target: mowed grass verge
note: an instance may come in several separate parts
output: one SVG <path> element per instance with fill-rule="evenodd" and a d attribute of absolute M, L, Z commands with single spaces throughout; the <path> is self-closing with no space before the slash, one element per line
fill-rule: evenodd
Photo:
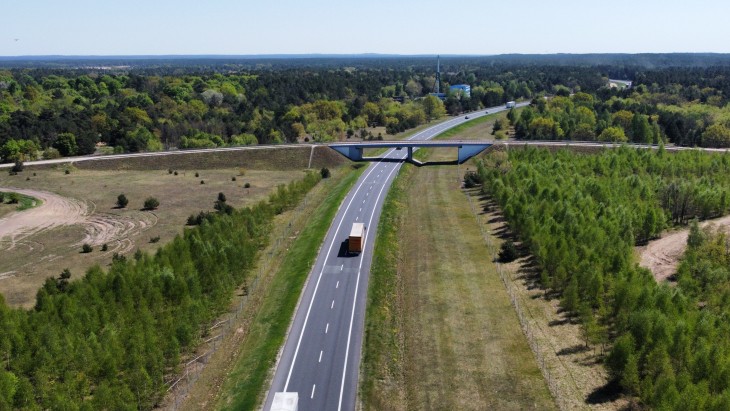
<path fill-rule="evenodd" d="M 369 289 L 364 354 L 361 383 L 361 398 L 365 410 L 420 410 L 439 409 L 484 410 L 557 409 L 522 331 L 518 320 L 473 216 L 467 199 L 461 190 L 456 168 L 452 166 L 421 167 L 405 166 L 388 195 L 379 227 Z"/>
<path fill-rule="evenodd" d="M 293 314 L 304 284 L 322 242 L 342 200 L 364 170 L 363 167 L 352 172 L 336 185 L 310 217 L 308 223 L 288 251 L 279 270 L 271 281 L 258 313 L 254 318 L 247 337 L 241 347 L 238 359 L 223 385 L 222 393 L 218 400 L 217 408 L 228 410 L 253 410 L 260 406 L 267 388 L 265 384 L 268 379 L 280 348 L 283 343 Z"/>

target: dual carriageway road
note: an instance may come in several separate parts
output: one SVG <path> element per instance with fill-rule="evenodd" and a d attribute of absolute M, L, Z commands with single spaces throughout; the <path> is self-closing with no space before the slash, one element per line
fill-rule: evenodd
<path fill-rule="evenodd" d="M 263 409 L 270 410 L 275 392 L 297 392 L 299 411 L 328 410 L 355 410 L 360 360 L 364 330 L 365 307 L 369 275 L 378 223 L 387 192 L 401 166 L 401 162 L 386 161 L 371 163 L 345 198 L 332 223 L 305 285 L 275 372 Z M 462 116 L 440 123 L 415 134 L 407 140 L 428 140 L 449 129 L 475 118 L 505 110 L 505 107 L 493 107 L 468 114 L 469 120 Z M 352 226 L 356 222 L 364 223 L 366 230 L 362 252 L 356 256 L 347 256 L 344 247 Z M 403 160 L 406 154 L 391 148 L 383 157 L 389 160 Z"/>

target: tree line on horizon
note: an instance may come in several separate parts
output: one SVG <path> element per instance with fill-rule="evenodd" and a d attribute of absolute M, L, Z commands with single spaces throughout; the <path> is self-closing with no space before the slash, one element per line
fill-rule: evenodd
<path fill-rule="evenodd" d="M 514 126 L 516 139 L 541 140 L 561 140 L 628 142 L 646 144 L 673 143 L 680 146 L 722 148 L 730 147 L 730 107 L 721 90 L 711 87 L 700 88 L 696 84 L 686 88 L 674 83 L 663 87 L 655 83 L 649 86 L 643 84 L 624 90 L 599 89 L 598 93 L 574 92 L 564 87 L 557 88 L 555 95 L 547 99 L 539 97 L 532 100 L 532 104 L 518 115 L 512 111 L 508 117 Z"/>
<path fill-rule="evenodd" d="M 730 66 L 646 68 L 628 65 L 567 65 L 540 63 L 544 59 L 532 59 L 532 64 L 516 65 L 498 61 L 486 66 L 467 59 L 453 59 L 442 71 L 442 91 L 452 84 L 471 84 L 471 96 L 449 92 L 442 103 L 426 96 L 434 90 L 435 70 L 420 59 L 408 64 L 398 59 L 365 66 L 311 66 L 228 70 L 217 72 L 210 67 L 164 66 L 109 73 L 102 70 L 12 69 L 0 71 L 0 157 L 4 162 L 94 153 L 98 144 L 107 146 L 106 151 L 129 152 L 301 141 L 333 141 L 351 137 L 378 138 L 372 127 L 383 127 L 388 135 L 401 132 L 446 114 L 454 115 L 519 99 L 535 99 L 534 107 L 515 122 L 518 138 L 585 139 L 656 142 L 660 140 L 682 145 L 726 146 L 730 128 L 726 106 L 730 92 Z M 634 88 L 623 90 L 606 88 L 608 77 L 633 78 Z M 541 100 L 539 96 L 555 96 L 549 103 Z"/>
<path fill-rule="evenodd" d="M 435 70 L 421 67 L 355 69 L 351 67 L 237 71 L 221 73 L 180 70 L 171 71 L 166 68 L 148 69 L 115 74 L 90 70 L 14 69 L 0 71 L 0 156 L 5 162 L 94 153 L 98 144 L 106 145 L 108 151 L 131 152 L 179 148 L 193 148 L 280 142 L 341 140 L 349 137 L 374 138 L 373 127 L 383 127 L 386 133 L 395 134 L 442 116 L 502 104 L 506 101 L 533 97 L 536 93 L 549 92 L 558 84 L 558 78 L 577 78 L 589 90 L 604 84 L 601 72 L 593 68 L 555 67 L 510 70 L 503 67 L 486 67 L 456 66 L 455 71 L 442 73 L 442 89 L 447 90 L 450 84 L 465 83 L 472 85 L 471 97 L 449 92 L 444 102 L 428 96 L 434 90 Z"/>

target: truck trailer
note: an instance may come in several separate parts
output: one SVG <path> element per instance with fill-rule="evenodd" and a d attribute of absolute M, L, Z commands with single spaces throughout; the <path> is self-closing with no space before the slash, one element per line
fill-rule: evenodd
<path fill-rule="evenodd" d="M 359 253 L 362 251 L 363 243 L 365 228 L 363 223 L 353 223 L 353 224 L 348 240 L 348 253 Z"/>

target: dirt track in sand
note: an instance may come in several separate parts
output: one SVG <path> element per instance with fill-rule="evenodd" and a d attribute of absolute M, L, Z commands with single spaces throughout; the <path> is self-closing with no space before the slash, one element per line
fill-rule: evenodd
<path fill-rule="evenodd" d="M 93 203 L 60 196 L 51 192 L 7 187 L 0 187 L 0 191 L 15 192 L 40 199 L 43 203 L 39 206 L 25 211 L 10 213 L 0 220 L 0 250 L 12 250 L 17 247 L 23 247 L 35 251 L 40 251 L 44 248 L 42 244 L 31 241 L 30 236 L 57 227 L 67 225 L 80 225 L 84 228 L 85 236 L 79 241 L 68 246 L 77 248 L 82 244 L 87 243 L 93 246 L 104 244 L 108 244 L 111 251 L 123 253 L 132 249 L 134 245 L 129 237 L 148 229 L 157 223 L 157 218 L 154 213 L 146 212 L 135 212 L 130 217 L 95 212 L 96 207 Z"/>
<path fill-rule="evenodd" d="M 677 231 L 673 231 L 665 234 L 660 238 L 650 242 L 647 246 L 639 248 L 640 252 L 640 266 L 647 268 L 652 272 L 657 282 L 661 282 L 666 280 L 670 277 L 675 274 L 680 260 L 687 246 L 687 241 L 689 228 Z M 730 226 L 730 216 L 727 216 L 719 218 L 705 221 L 701 223 L 701 228 L 711 224 L 717 227 L 726 227 Z"/>

